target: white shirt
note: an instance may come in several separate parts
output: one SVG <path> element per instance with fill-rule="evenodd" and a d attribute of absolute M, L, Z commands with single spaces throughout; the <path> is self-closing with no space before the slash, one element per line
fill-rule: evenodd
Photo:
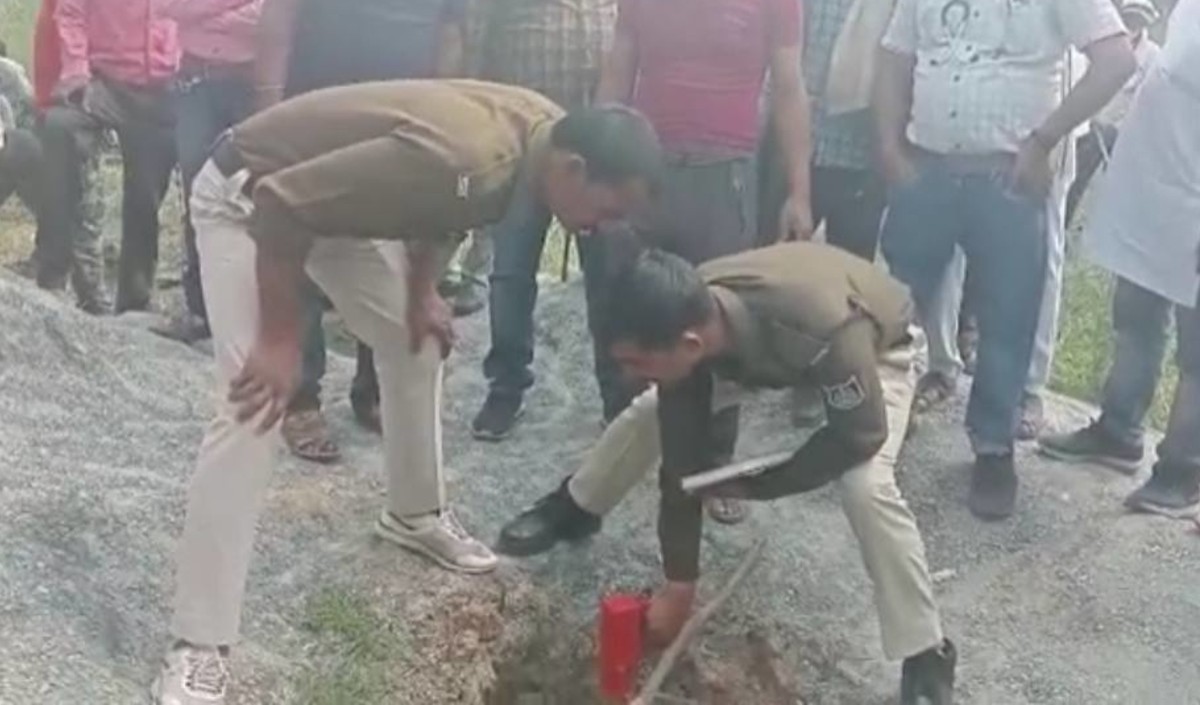
<path fill-rule="evenodd" d="M 1161 51 L 1161 47 L 1148 36 L 1144 36 L 1135 48 L 1135 55 L 1137 63 L 1137 69 L 1123 87 L 1101 111 L 1095 117 L 1095 121 L 1106 126 L 1119 127 L 1127 114 L 1141 85 L 1145 80 L 1150 68 L 1157 59 Z"/>
<path fill-rule="evenodd" d="M 1085 47 L 1096 41 L 1124 33 L 1124 24 L 1110 0 L 899 0 L 882 46 L 895 53 L 916 56 L 912 111 L 907 133 L 913 144 L 938 153 L 980 154 L 1018 151 L 1019 145 L 1060 103 L 1064 77 L 1064 58 L 1069 47 Z"/>
<path fill-rule="evenodd" d="M 1195 306 L 1200 285 L 1200 154 L 1200 0 L 1181 0 L 1174 10 L 1168 36 L 1157 64 L 1152 66 L 1126 119 L 1108 171 L 1100 183 L 1083 237 L 1084 252 L 1095 262 L 1121 276 L 1182 306 Z"/>

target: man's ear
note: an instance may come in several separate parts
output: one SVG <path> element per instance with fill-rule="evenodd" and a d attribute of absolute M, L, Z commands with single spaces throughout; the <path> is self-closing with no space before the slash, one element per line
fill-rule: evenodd
<path fill-rule="evenodd" d="M 690 356 L 701 357 L 706 353 L 704 339 L 697 330 L 688 329 L 683 335 L 680 342 L 680 345 Z"/>
<path fill-rule="evenodd" d="M 564 160 L 564 164 L 568 173 L 579 176 L 586 179 L 587 171 L 587 163 L 583 156 L 572 152 L 568 152 Z"/>

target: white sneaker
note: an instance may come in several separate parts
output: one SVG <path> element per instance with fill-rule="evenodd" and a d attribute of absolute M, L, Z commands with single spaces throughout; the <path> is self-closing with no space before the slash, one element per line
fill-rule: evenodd
<path fill-rule="evenodd" d="M 448 570 L 471 574 L 489 573 L 498 566 L 498 558 L 487 546 L 470 536 L 450 511 L 409 518 L 402 521 L 384 509 L 374 530 L 378 536 L 429 558 Z"/>
<path fill-rule="evenodd" d="M 226 698 L 226 689 L 229 677 L 224 658 L 217 649 L 201 648 L 184 645 L 172 649 L 165 657 L 162 672 L 151 688 L 154 705 L 224 705 Z"/>

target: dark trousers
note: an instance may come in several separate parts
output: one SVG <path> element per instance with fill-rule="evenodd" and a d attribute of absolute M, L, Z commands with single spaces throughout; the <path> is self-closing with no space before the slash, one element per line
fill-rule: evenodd
<path fill-rule="evenodd" d="M 487 237 L 493 239 L 494 255 L 489 290 L 489 312 L 491 332 L 491 346 L 484 362 L 484 371 L 493 394 L 522 395 L 535 381 L 530 367 L 534 356 L 534 312 L 538 290 L 536 278 L 551 216 L 548 210 L 536 203 L 534 195 L 528 187 L 520 187 L 515 194 L 505 218 L 488 229 Z M 577 237 L 581 264 L 584 274 L 589 326 L 593 335 L 595 373 L 601 394 L 605 419 L 613 418 L 630 403 L 637 389 L 623 379 L 599 335 L 596 313 L 601 305 L 604 287 L 616 243 L 612 238 L 621 236 L 607 232 Z"/>
<path fill-rule="evenodd" d="M 1200 473 L 1200 309 L 1180 306 L 1130 281 L 1119 277 L 1113 299 L 1114 357 L 1104 389 L 1101 424 L 1109 433 L 1127 443 L 1142 443 L 1144 435 L 1144 418 L 1153 401 L 1161 374 L 1172 314 L 1175 319 L 1177 331 L 1176 359 L 1180 374 L 1166 432 L 1158 448 L 1156 471 Z"/>
<path fill-rule="evenodd" d="M 23 129 L 14 129 L 4 132 L 4 146 L 0 150 L 0 204 L 5 203 L 15 192 L 34 216 L 39 216 L 42 199 L 42 180 L 43 154 L 40 141 L 33 132 Z"/>
<path fill-rule="evenodd" d="M 1069 189 L 1067 197 L 1065 220 L 1068 226 L 1072 223 L 1083 196 L 1086 192 L 1092 178 L 1105 161 L 1105 154 L 1111 155 L 1118 135 L 1116 128 L 1093 125 L 1093 129 L 1076 140 L 1076 171 L 1075 178 Z"/>
<path fill-rule="evenodd" d="M 636 226 L 643 243 L 659 247 L 696 264 L 754 248 L 758 227 L 757 173 L 753 157 L 731 160 L 685 160 L 668 166 L 654 215 Z M 664 460 L 659 474 L 662 493 L 659 532 L 663 545 L 687 545 L 690 552 L 691 544 L 676 538 L 696 535 L 702 520 L 700 500 L 683 494 L 677 480 L 682 473 L 719 466 L 733 457 L 740 426 L 740 409 L 733 405 L 714 414 L 676 413 L 677 407 L 711 409 L 713 375 L 700 371 L 678 389 L 660 389 L 659 419 L 690 418 L 696 425 L 659 424 Z M 693 566 L 698 565 L 698 555 L 690 554 L 674 559 L 667 578 L 680 580 L 693 579 Z"/>
<path fill-rule="evenodd" d="M 191 184 L 207 159 L 212 144 L 222 133 L 249 115 L 252 109 L 253 90 L 248 74 L 240 75 L 225 66 L 212 71 L 199 61 L 190 61 L 185 56 L 184 65 L 175 87 L 176 143 L 186 205 L 190 201 Z M 185 208 L 184 231 L 185 256 L 182 284 L 188 312 L 202 318 L 206 317 L 194 231 L 189 214 Z"/>
<path fill-rule="evenodd" d="M 116 311 L 147 309 L 150 303 L 158 254 L 159 208 L 165 195 L 176 160 L 171 103 L 168 89 L 133 86 L 98 77 L 87 86 L 80 105 L 56 106 L 48 111 L 41 126 L 46 178 L 43 247 L 39 279 L 58 279 L 73 271 L 78 294 L 91 297 L 102 290 L 103 268 L 98 227 L 85 227 L 99 221 L 84 210 L 99 208 L 99 199 L 84 188 L 90 184 L 83 173 L 96 158 L 104 130 L 115 129 L 120 145 L 123 165 L 122 240 L 116 303 Z"/>
<path fill-rule="evenodd" d="M 301 296 L 303 324 L 301 343 L 301 380 L 290 407 L 293 411 L 321 407 L 321 384 L 327 368 L 327 355 L 323 319 L 328 303 L 322 291 L 307 278 L 302 286 Z M 359 377 L 367 373 L 377 401 L 379 393 L 373 361 L 368 347 L 359 342 L 359 366 L 355 378 L 356 385 L 361 384 Z M 362 365 L 364 353 L 369 367 L 364 373 Z"/>
<path fill-rule="evenodd" d="M 1048 238 L 1045 200 L 1014 194 L 1006 183 L 1012 159 L 1005 157 L 958 158 L 924 155 L 917 159 L 918 180 L 892 192 L 882 235 L 883 252 L 894 276 L 909 286 L 919 310 L 928 311 L 956 247 L 961 247 L 967 258 L 979 334 L 976 371 L 967 412 L 967 425 L 977 454 L 1006 454 L 1012 451 L 1022 394 L 1027 380 L 1040 313 L 1047 261 Z"/>
<path fill-rule="evenodd" d="M 633 224 L 634 230 L 645 245 L 661 248 L 698 265 L 708 260 L 741 252 L 755 247 L 758 222 L 757 174 L 753 157 L 733 158 L 685 155 L 669 158 L 654 211 L 645 219 Z"/>
<path fill-rule="evenodd" d="M 877 252 L 881 221 L 886 205 L 886 192 L 881 180 L 873 170 L 813 165 L 811 172 L 811 203 L 815 228 L 824 225 L 826 242 L 865 259 L 874 260 Z M 780 231 L 780 217 L 789 192 L 788 180 L 782 157 L 772 132 L 763 136 L 759 154 L 759 214 L 758 235 L 760 244 L 770 244 L 778 239 Z"/>
<path fill-rule="evenodd" d="M 535 382 L 531 367 L 534 356 L 534 311 L 538 292 L 537 277 L 549 222 L 536 217 L 532 222 L 502 224 L 490 230 L 487 236 L 493 239 L 494 255 L 489 290 L 489 313 L 491 328 L 491 346 L 484 362 L 484 374 L 489 379 L 490 393 L 520 396 Z M 600 336 L 597 314 L 602 304 L 605 281 L 608 277 L 611 245 L 607 233 L 577 237 L 581 267 L 583 271 L 589 328 L 593 336 L 594 369 L 602 400 L 604 418 L 610 420 L 627 407 L 638 389 L 624 380 Z"/>

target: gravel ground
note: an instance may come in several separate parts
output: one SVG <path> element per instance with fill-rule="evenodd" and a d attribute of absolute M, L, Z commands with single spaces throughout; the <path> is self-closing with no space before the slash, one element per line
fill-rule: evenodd
<path fill-rule="evenodd" d="M 164 645 L 173 543 L 179 529 L 188 472 L 209 410 L 209 362 L 203 354 L 139 331 L 145 320 L 91 320 L 6 274 L 0 274 L 0 629 L 0 703 L 139 703 Z M 249 592 L 244 633 L 235 661 L 235 703 L 459 703 L 569 705 L 589 702 L 590 642 L 597 597 L 608 589 L 649 587 L 658 576 L 652 484 L 648 482 L 614 513 L 597 539 L 522 563 L 507 563 L 496 577 L 454 578 L 369 538 L 382 489 L 377 441 L 352 427 L 345 397 L 350 365 L 335 356 L 329 387 L 329 415 L 348 452 L 345 464 L 327 468 L 286 461 L 267 500 Z M 925 532 L 947 631 L 960 645 L 960 702 L 984 704 L 1200 703 L 1200 540 L 1181 522 L 1122 514 L 1119 501 L 1135 481 L 1099 470 L 1063 467 L 1023 454 L 1021 513 L 1003 525 L 978 524 L 965 510 L 967 448 L 957 407 L 923 424 L 904 454 L 901 484 Z M 831 491 L 756 507 L 751 522 L 734 530 L 710 527 L 705 540 L 706 585 L 716 583 L 761 533 L 771 539 L 767 557 L 681 669 L 674 694 L 711 704 L 841 703 L 859 705 L 894 702 L 899 666 L 882 658 L 869 588 L 853 538 Z M 464 429 L 485 388 L 478 368 L 486 337 L 486 316 L 476 316 L 460 326 L 463 347 L 448 368 L 445 415 L 448 475 L 452 497 L 467 525 L 489 539 L 513 513 L 556 485 L 598 433 L 599 416 L 578 286 L 546 286 L 539 314 L 537 383 L 520 433 L 504 445 L 477 445 Z M 752 407 L 742 451 L 778 447 L 790 434 L 779 397 L 766 397 Z M 1079 424 L 1088 410 L 1057 401 L 1049 407 L 1055 426 Z"/>

